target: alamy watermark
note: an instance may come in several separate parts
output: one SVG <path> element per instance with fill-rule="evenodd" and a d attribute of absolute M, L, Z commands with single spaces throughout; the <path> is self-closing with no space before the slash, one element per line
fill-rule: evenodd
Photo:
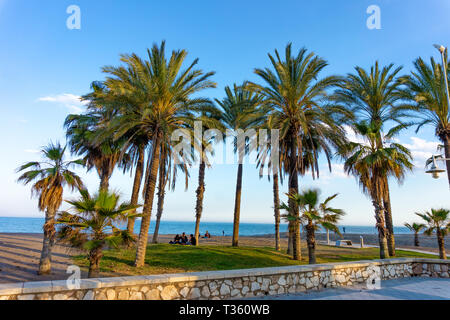
<path fill-rule="evenodd" d="M 366 13 L 370 15 L 367 20 L 366 23 L 368 30 L 372 30 L 376 29 L 377 30 L 381 29 L 381 10 L 379 6 L 377 5 L 370 5 L 367 9 Z"/>
<path fill-rule="evenodd" d="M 67 274 L 71 274 L 66 281 L 66 285 L 69 291 L 70 290 L 79 290 L 81 286 L 80 284 L 81 280 L 81 271 L 79 267 L 75 265 L 72 265 L 67 268 L 66 272 Z"/>
<path fill-rule="evenodd" d="M 79 6 L 75 5 L 71 5 L 67 7 L 66 12 L 69 16 L 66 21 L 66 25 L 69 30 L 80 30 L 81 28 L 81 10 Z"/>
<path fill-rule="evenodd" d="M 366 270 L 368 274 L 368 278 L 366 281 L 366 286 L 368 290 L 377 290 L 381 289 L 381 268 L 378 266 L 371 264 L 371 266 L 370 264 Z"/>

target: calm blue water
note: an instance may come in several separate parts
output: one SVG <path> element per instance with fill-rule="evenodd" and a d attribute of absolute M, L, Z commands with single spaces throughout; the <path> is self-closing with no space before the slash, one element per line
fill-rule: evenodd
<path fill-rule="evenodd" d="M 44 218 L 20 218 L 0 217 L 0 233 L 42 233 L 42 227 L 44 223 Z M 161 221 L 159 234 L 175 234 L 185 232 L 188 234 L 194 233 L 195 223 L 190 222 Z M 273 234 L 274 230 L 273 224 L 240 223 L 240 235 L 245 236 L 256 235 Z M 200 226 L 200 233 L 203 234 L 207 231 L 213 235 L 222 235 L 223 230 L 226 235 L 232 235 L 232 223 L 203 222 Z M 341 233 L 344 227 L 346 233 L 364 234 L 377 234 L 375 227 L 367 226 L 340 226 Z M 395 227 L 394 232 L 398 234 L 408 234 L 411 232 L 405 227 Z M 287 232 L 287 224 L 280 225 L 280 232 Z M 152 234 L 154 230 L 155 221 L 151 221 L 150 232 Z M 136 221 L 135 231 L 140 229 L 140 221 Z"/>

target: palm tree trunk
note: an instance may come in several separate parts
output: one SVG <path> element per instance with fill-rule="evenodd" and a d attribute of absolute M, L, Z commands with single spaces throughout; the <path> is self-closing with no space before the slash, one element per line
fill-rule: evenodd
<path fill-rule="evenodd" d="M 292 254 L 294 260 L 301 260 L 300 234 L 299 208 L 292 199 L 289 199 L 290 214 L 296 219 L 292 223 Z M 289 194 L 298 194 L 298 171 L 297 164 L 298 160 L 297 155 L 297 143 L 296 138 L 293 138 L 291 142 L 290 158 L 289 179 Z"/>
<path fill-rule="evenodd" d="M 100 190 L 106 190 L 106 192 L 109 188 L 109 181 L 110 177 L 107 171 L 109 170 L 102 170 L 102 172 L 100 178 Z"/>
<path fill-rule="evenodd" d="M 139 267 L 144 266 L 145 262 L 145 256 L 147 247 L 148 239 L 148 235 L 152 210 L 157 177 L 158 173 L 159 166 L 159 162 L 161 147 L 160 145 L 161 141 L 158 133 L 153 140 L 152 143 L 153 148 L 152 152 L 150 168 L 150 172 L 148 176 L 148 180 L 146 184 L 147 188 L 145 192 L 145 198 L 144 202 L 143 215 L 141 223 L 141 227 L 139 237 L 137 244 L 137 248 L 135 261 L 134 266 Z"/>
<path fill-rule="evenodd" d="M 275 227 L 275 248 L 278 252 L 279 251 L 281 250 L 280 229 L 280 211 L 279 207 L 280 203 L 279 196 L 279 180 L 278 173 L 274 173 L 273 176 L 273 185 L 274 205 Z"/>
<path fill-rule="evenodd" d="M 384 210 L 381 201 L 377 202 L 379 201 L 374 200 L 373 205 L 375 209 L 376 227 L 378 230 L 379 243 L 380 251 L 380 258 L 383 259 L 389 258 L 388 246 L 387 243 L 386 230 L 384 218 Z"/>
<path fill-rule="evenodd" d="M 239 245 L 239 232 L 240 214 L 241 196 L 242 190 L 242 186 L 243 164 L 243 157 L 241 157 L 239 163 L 238 167 L 237 182 L 236 186 L 235 203 L 234 216 L 233 227 L 233 231 L 232 246 L 234 247 L 238 247 Z"/>
<path fill-rule="evenodd" d="M 293 227 L 293 223 L 290 221 L 289 220 L 288 227 L 288 243 L 287 254 L 290 255 L 292 254 L 293 248 L 293 234 L 294 236 Z"/>
<path fill-rule="evenodd" d="M 102 249 L 103 248 L 100 247 L 93 249 L 89 252 L 89 265 L 88 278 L 96 278 L 99 276 L 100 272 L 100 261 L 103 255 L 102 253 Z"/>
<path fill-rule="evenodd" d="M 136 167 L 135 177 L 133 185 L 131 200 L 131 205 L 137 205 L 139 197 L 140 186 L 141 186 L 144 168 L 145 153 L 144 150 L 145 150 L 144 146 L 140 146 L 139 149 L 139 154 L 138 161 Z M 127 229 L 130 234 L 134 234 L 135 218 L 129 218 L 128 220 Z"/>
<path fill-rule="evenodd" d="M 199 232 L 200 222 L 202 214 L 203 208 L 203 201 L 205 189 L 205 171 L 206 165 L 203 160 L 201 161 L 199 169 L 198 187 L 196 192 L 197 198 L 195 211 L 196 209 L 196 216 L 195 233 L 194 235 L 196 240 L 196 244 L 198 247 L 199 243 Z"/>
<path fill-rule="evenodd" d="M 306 226 L 307 238 L 308 253 L 309 259 L 309 264 L 316 264 L 316 259 L 315 250 L 316 246 L 315 241 L 315 234 L 314 227 L 310 221 L 309 224 Z"/>
<path fill-rule="evenodd" d="M 418 232 L 415 232 L 414 239 L 414 244 L 417 248 L 418 247 L 420 246 Z"/>
<path fill-rule="evenodd" d="M 387 236 L 389 255 L 391 257 L 395 257 L 396 253 L 395 252 L 395 240 L 393 222 L 392 214 L 392 210 L 390 198 L 390 194 L 388 182 L 387 177 L 384 178 L 385 182 L 385 186 L 386 190 L 384 200 L 383 202 L 385 210 L 384 209 L 385 216 L 385 220 L 387 232 Z"/>
<path fill-rule="evenodd" d="M 445 244 L 444 236 L 443 235 L 440 228 L 437 228 L 437 236 L 439 251 L 439 258 L 442 259 L 446 259 Z"/>
<path fill-rule="evenodd" d="M 450 134 L 447 134 L 444 139 L 444 146 L 445 158 L 450 159 Z M 448 179 L 449 185 L 450 187 L 450 160 L 446 160 L 446 164 Z"/>
<path fill-rule="evenodd" d="M 51 269 L 52 250 L 55 240 L 55 215 L 56 215 L 55 211 L 48 210 L 46 213 L 45 222 L 43 229 L 44 232 L 43 245 L 40 259 L 38 275 L 51 274 Z"/>
<path fill-rule="evenodd" d="M 158 243 L 159 228 L 163 211 L 165 195 L 166 177 L 166 172 L 165 159 L 161 159 L 160 166 L 159 180 L 158 191 L 157 217 L 156 222 L 155 229 L 153 235 L 152 243 L 154 244 Z"/>

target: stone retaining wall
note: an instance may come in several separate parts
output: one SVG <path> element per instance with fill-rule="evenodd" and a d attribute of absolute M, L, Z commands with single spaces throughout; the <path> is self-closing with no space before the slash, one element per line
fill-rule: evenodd
<path fill-rule="evenodd" d="M 111 278 L 91 279 L 81 280 L 79 288 L 70 290 L 66 281 L 29 282 L 10 284 L 0 284 L 0 300 L 178 300 L 235 299 L 259 296 L 301 292 L 332 287 L 349 286 L 353 284 L 366 282 L 370 284 L 379 279 L 383 280 L 416 276 L 439 277 L 449 278 L 450 261 L 444 260 L 409 258 L 365 261 L 329 264 L 293 266 L 273 268 L 253 269 L 176 274 Z"/>

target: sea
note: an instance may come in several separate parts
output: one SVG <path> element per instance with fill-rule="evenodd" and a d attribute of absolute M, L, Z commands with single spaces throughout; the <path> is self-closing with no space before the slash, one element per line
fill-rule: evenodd
<path fill-rule="evenodd" d="M 44 218 L 29 218 L 7 217 L 0 217 L 0 233 L 42 233 L 42 229 L 44 222 Z M 159 234 L 180 234 L 184 232 L 187 234 L 194 234 L 195 222 L 171 221 L 166 221 L 162 220 L 160 225 Z M 274 225 L 269 223 L 240 223 L 239 232 L 240 236 L 245 236 L 266 235 L 274 233 Z M 201 222 L 200 227 L 200 233 L 203 234 L 207 231 L 214 236 L 231 236 L 233 232 L 233 223 L 225 222 Z M 343 225 L 339 226 L 340 232 L 352 234 L 376 234 L 378 230 L 373 226 L 357 226 Z M 406 227 L 394 227 L 394 233 L 399 234 L 412 234 Z M 280 232 L 288 232 L 287 224 L 280 224 Z M 155 221 L 151 221 L 149 232 L 152 235 L 155 225 Z M 136 220 L 135 230 L 140 230 L 140 220 Z"/>

